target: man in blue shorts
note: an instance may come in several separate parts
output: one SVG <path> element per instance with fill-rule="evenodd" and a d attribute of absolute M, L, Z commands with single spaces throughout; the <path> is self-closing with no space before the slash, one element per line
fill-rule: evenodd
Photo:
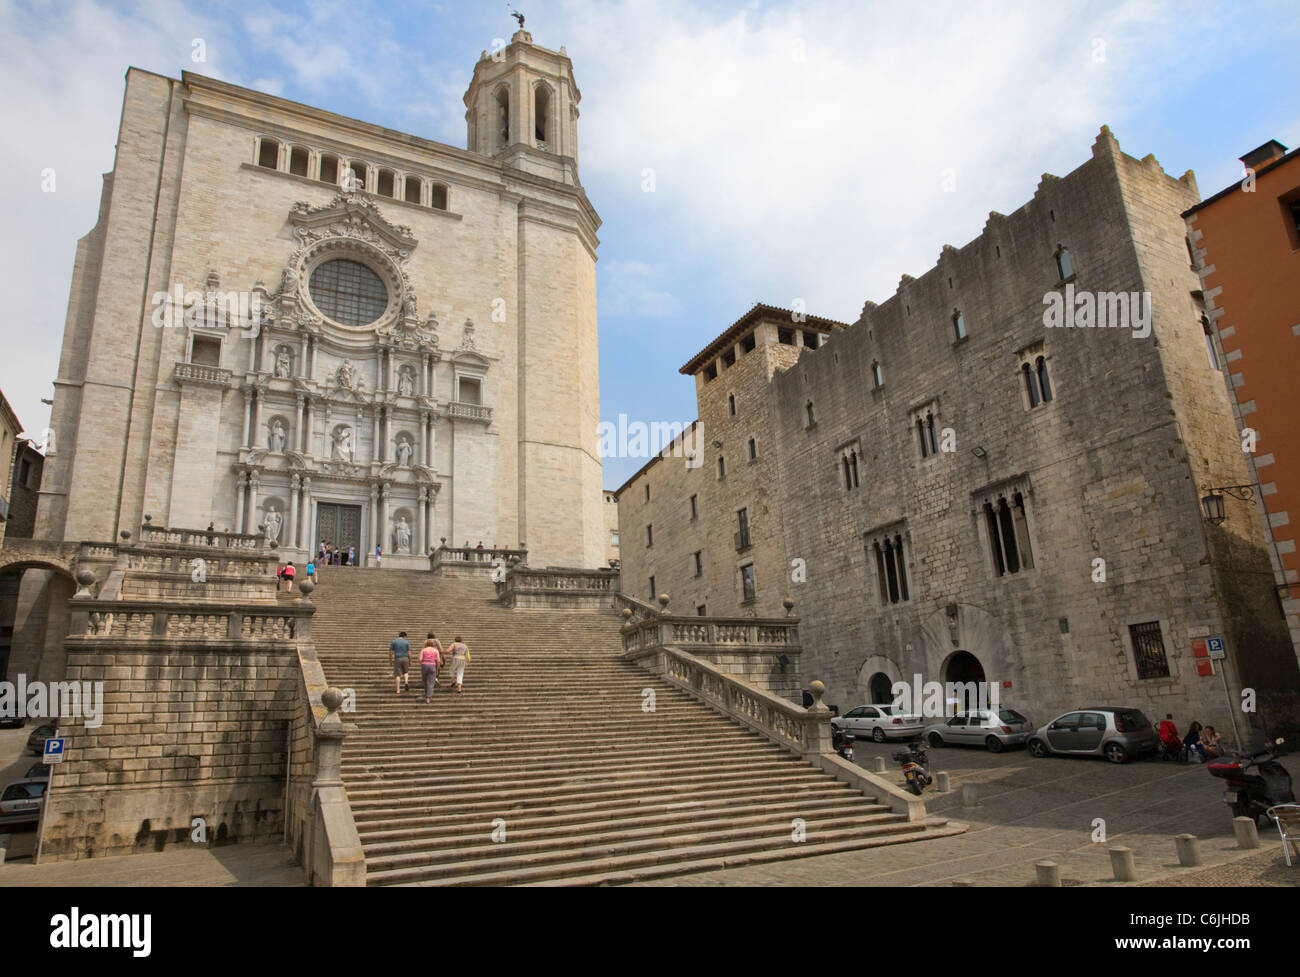
<path fill-rule="evenodd" d="M 396 687 L 396 694 L 400 694 L 409 684 L 410 648 L 406 632 L 402 630 L 397 638 L 390 643 L 390 660 L 392 664 Z"/>

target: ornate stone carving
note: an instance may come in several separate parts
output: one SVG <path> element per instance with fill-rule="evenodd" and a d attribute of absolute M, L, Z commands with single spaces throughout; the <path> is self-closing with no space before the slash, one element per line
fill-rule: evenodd
<path fill-rule="evenodd" d="M 286 445 L 287 437 L 284 425 L 278 418 L 271 422 L 268 438 L 268 444 L 269 450 L 273 453 L 283 453 Z"/>
<path fill-rule="evenodd" d="M 351 427 L 344 425 L 335 429 L 332 438 L 331 460 L 342 461 L 350 463 L 354 461 L 354 435 Z"/>
<path fill-rule="evenodd" d="M 402 396 L 414 396 L 415 390 L 415 377 L 414 370 L 408 365 L 404 365 L 399 369 L 398 386 L 398 393 Z"/>
<path fill-rule="evenodd" d="M 396 520 L 394 532 L 396 544 L 396 551 L 399 553 L 409 554 L 411 550 L 412 535 L 409 523 L 405 517 L 401 516 Z"/>
<path fill-rule="evenodd" d="M 281 530 L 282 522 L 282 518 L 278 510 L 274 507 L 270 507 L 265 515 L 264 527 L 265 537 L 268 543 L 277 542 Z"/>
<path fill-rule="evenodd" d="M 464 350 L 476 351 L 477 347 L 474 334 L 475 327 L 471 318 L 466 318 L 463 328 L 463 334 L 460 348 Z"/>

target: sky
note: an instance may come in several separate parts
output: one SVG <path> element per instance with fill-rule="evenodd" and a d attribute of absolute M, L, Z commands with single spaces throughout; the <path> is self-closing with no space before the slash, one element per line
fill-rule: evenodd
<path fill-rule="evenodd" d="M 695 418 L 694 382 L 677 370 L 757 301 L 852 323 L 865 302 L 888 299 L 904 274 L 920 277 L 948 243 L 959 248 L 980 234 L 990 211 L 1009 213 L 1029 201 L 1044 172 L 1063 175 L 1085 162 L 1101 125 L 1107 124 L 1130 156 L 1153 155 L 1174 177 L 1193 169 L 1204 197 L 1241 178 L 1239 156 L 1272 138 L 1300 146 L 1300 3 L 1028 2 L 977 3 L 705 2 L 698 0 L 551 0 L 521 4 L 535 43 L 569 53 L 582 96 L 578 134 L 581 182 L 603 222 L 597 269 L 602 419 L 686 423 Z M 111 170 L 126 68 L 136 66 L 173 77 L 189 70 L 456 146 L 466 145 L 463 95 L 481 51 L 498 47 L 516 28 L 508 3 L 280 2 L 0 1 L 0 137 L 11 189 L 0 199 L 0 286 L 10 302 L 0 325 L 0 385 L 32 439 L 41 440 L 57 370 L 76 243 L 96 221 L 103 174 Z M 644 463 L 644 457 L 605 458 L 604 485 L 615 489 Z"/>

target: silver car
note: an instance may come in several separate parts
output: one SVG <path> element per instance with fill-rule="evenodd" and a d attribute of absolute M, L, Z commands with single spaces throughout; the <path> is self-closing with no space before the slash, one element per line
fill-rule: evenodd
<path fill-rule="evenodd" d="M 0 794 L 0 824 L 28 823 L 38 821 L 45 791 L 48 784 L 47 780 L 25 778 L 11 783 Z"/>
<path fill-rule="evenodd" d="M 1101 755 L 1115 763 L 1122 763 L 1131 758 L 1158 752 L 1159 740 L 1156 732 L 1141 710 L 1123 707 L 1090 707 L 1063 714 L 1032 733 L 1027 741 L 1027 749 L 1033 757 L 1045 757 L 1052 754 Z"/>
<path fill-rule="evenodd" d="M 959 713 L 942 723 L 934 724 L 927 729 L 926 739 L 930 746 L 957 745 L 985 746 L 990 752 L 998 753 L 1008 746 L 1023 744 L 1032 731 L 1032 726 L 1024 716 L 1012 709 L 1003 708 L 998 710 L 972 710 Z"/>
<path fill-rule="evenodd" d="M 870 738 L 878 743 L 891 739 L 905 739 L 919 736 L 924 729 L 921 716 L 905 713 L 894 704 L 870 704 L 853 708 L 843 715 L 831 719 L 831 727 L 851 732 L 858 739 Z"/>

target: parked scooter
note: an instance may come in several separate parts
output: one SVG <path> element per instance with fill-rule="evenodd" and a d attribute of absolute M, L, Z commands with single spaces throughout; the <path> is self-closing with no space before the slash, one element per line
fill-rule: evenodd
<path fill-rule="evenodd" d="M 853 733 L 833 728 L 832 735 L 832 746 L 838 755 L 849 762 L 853 762 L 855 737 Z"/>
<path fill-rule="evenodd" d="M 931 785 L 933 781 L 929 770 L 927 753 L 920 740 L 909 741 L 906 746 L 895 751 L 892 755 L 893 760 L 901 763 L 903 773 L 909 788 L 919 796 L 925 786 Z"/>
<path fill-rule="evenodd" d="M 1295 802 L 1290 773 L 1278 762 L 1276 748 L 1285 741 L 1278 737 L 1273 743 L 1256 752 L 1236 755 L 1212 761 L 1208 765 L 1210 775 L 1225 780 L 1224 801 L 1231 809 L 1233 817 L 1250 817 L 1257 822 L 1274 805 Z"/>

